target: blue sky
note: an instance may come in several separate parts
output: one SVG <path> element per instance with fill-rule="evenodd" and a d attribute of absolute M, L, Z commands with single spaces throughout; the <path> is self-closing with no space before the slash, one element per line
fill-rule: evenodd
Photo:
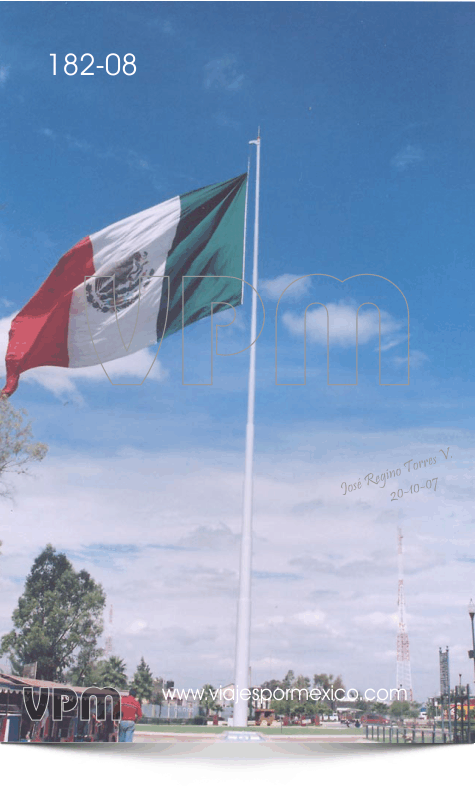
<path fill-rule="evenodd" d="M 453 671 L 468 675 L 466 606 L 473 590 L 473 462 L 472 305 L 475 193 L 473 53 L 474 11 L 470 4 L 374 3 L 5 3 L 0 10 L 1 241 L 2 281 L 0 324 L 2 350 L 11 318 L 33 294 L 62 254 L 85 235 L 175 195 L 235 176 L 247 168 L 248 142 L 262 126 L 262 162 L 259 290 L 266 308 L 266 323 L 257 347 L 255 565 L 252 663 L 255 681 L 283 676 L 289 667 L 302 672 L 341 672 L 348 686 L 391 688 L 395 683 L 396 526 L 403 526 L 407 556 L 406 594 L 415 696 L 420 699 L 438 690 L 438 645 L 451 646 Z M 179 684 L 225 683 L 232 680 L 248 354 L 215 359 L 213 387 L 181 386 L 181 336 L 167 339 L 145 385 L 112 387 L 99 367 L 72 372 L 45 368 L 26 374 L 13 400 L 34 418 L 36 436 L 50 445 L 50 454 L 31 480 L 19 482 L 15 504 L 0 503 L 3 541 L 0 630 L 4 632 L 33 558 L 49 540 L 102 581 L 115 613 L 114 647 L 133 671 L 143 653 L 156 675 L 173 671 Z M 382 382 L 402 384 L 407 370 L 407 311 L 393 281 L 408 299 L 411 330 L 411 386 L 378 387 L 378 322 L 375 308 L 361 308 L 359 386 L 326 386 L 325 326 L 318 306 L 307 313 L 307 387 L 275 386 L 275 313 L 278 296 L 291 280 L 315 272 L 343 280 L 365 272 L 379 276 L 339 283 L 326 277 L 301 279 L 281 303 L 278 322 L 280 370 L 286 383 L 297 383 L 302 373 L 304 308 L 313 301 L 328 304 L 330 316 L 330 382 L 337 385 L 355 382 L 354 313 L 361 302 L 376 301 L 382 311 Z M 437 457 L 438 487 L 391 504 L 388 486 L 343 497 L 340 484 L 403 465 L 407 459 Z M 97 65 L 111 52 L 136 54 L 137 72 L 134 76 L 65 76 L 59 64 L 66 53 L 93 53 Z M 189 375 L 202 382 L 209 373 L 209 322 L 188 329 Z M 249 294 L 232 328 L 223 332 L 222 351 L 233 352 L 248 345 Z M 131 384 L 153 357 L 154 348 L 114 364 L 118 382 Z M 407 473 L 404 486 L 425 482 L 425 472 Z M 58 75 L 53 77 L 51 51 L 58 54 Z"/>

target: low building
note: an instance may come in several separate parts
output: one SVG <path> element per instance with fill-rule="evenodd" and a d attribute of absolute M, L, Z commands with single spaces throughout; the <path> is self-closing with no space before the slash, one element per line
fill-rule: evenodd
<path fill-rule="evenodd" d="M 117 741 L 117 725 L 112 718 L 112 701 L 106 690 L 98 689 L 95 695 L 90 687 L 74 687 L 52 681 L 17 676 L 6 673 L 0 673 L 0 742 L 66 742 Z M 40 703 L 44 710 L 41 719 L 36 721 L 30 717 L 25 705 L 24 689 L 29 689 L 34 697 L 34 707 L 38 710 Z M 69 695 L 72 699 L 76 698 L 76 706 L 68 711 L 64 711 L 60 699 Z M 87 720 L 80 719 L 80 701 L 85 698 L 88 702 L 89 716 Z M 42 704 L 39 695 L 39 689 L 47 691 L 47 702 Z M 61 717 L 57 716 L 53 717 L 53 705 L 56 700 L 57 709 L 61 711 Z M 128 692 L 118 692 L 123 695 Z"/>

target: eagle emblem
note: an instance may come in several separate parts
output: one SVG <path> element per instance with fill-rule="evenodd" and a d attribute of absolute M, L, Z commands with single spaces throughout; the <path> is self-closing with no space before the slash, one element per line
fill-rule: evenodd
<path fill-rule="evenodd" d="M 103 313 L 114 311 L 120 312 L 136 302 L 140 295 L 149 287 L 154 271 L 150 264 L 147 251 L 135 253 L 117 265 L 111 274 L 95 277 L 86 283 L 87 302 L 93 307 Z"/>

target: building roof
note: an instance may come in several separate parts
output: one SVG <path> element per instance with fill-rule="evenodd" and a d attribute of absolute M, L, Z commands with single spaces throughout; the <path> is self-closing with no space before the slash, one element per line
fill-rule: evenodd
<path fill-rule="evenodd" d="M 81 695 L 86 689 L 92 687 L 78 687 L 53 681 L 38 679 L 27 678 L 0 672 L 0 690 L 4 689 L 14 693 L 22 693 L 23 687 L 40 688 L 47 688 L 54 691 L 71 690 Z M 122 696 L 128 692 L 118 691 Z"/>

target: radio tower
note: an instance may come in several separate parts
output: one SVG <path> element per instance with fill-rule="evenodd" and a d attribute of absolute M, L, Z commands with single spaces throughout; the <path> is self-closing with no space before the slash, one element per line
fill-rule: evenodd
<path fill-rule="evenodd" d="M 113 607 L 111 603 L 109 614 L 109 620 L 108 635 L 105 641 L 105 655 L 108 660 L 112 652 L 112 634 L 113 612 Z"/>
<path fill-rule="evenodd" d="M 403 567 L 402 544 L 402 529 L 398 526 L 398 616 L 399 618 L 397 640 L 397 690 L 403 689 L 407 692 L 405 699 L 412 702 L 413 697 L 409 645 L 409 638 L 406 630 Z"/>

